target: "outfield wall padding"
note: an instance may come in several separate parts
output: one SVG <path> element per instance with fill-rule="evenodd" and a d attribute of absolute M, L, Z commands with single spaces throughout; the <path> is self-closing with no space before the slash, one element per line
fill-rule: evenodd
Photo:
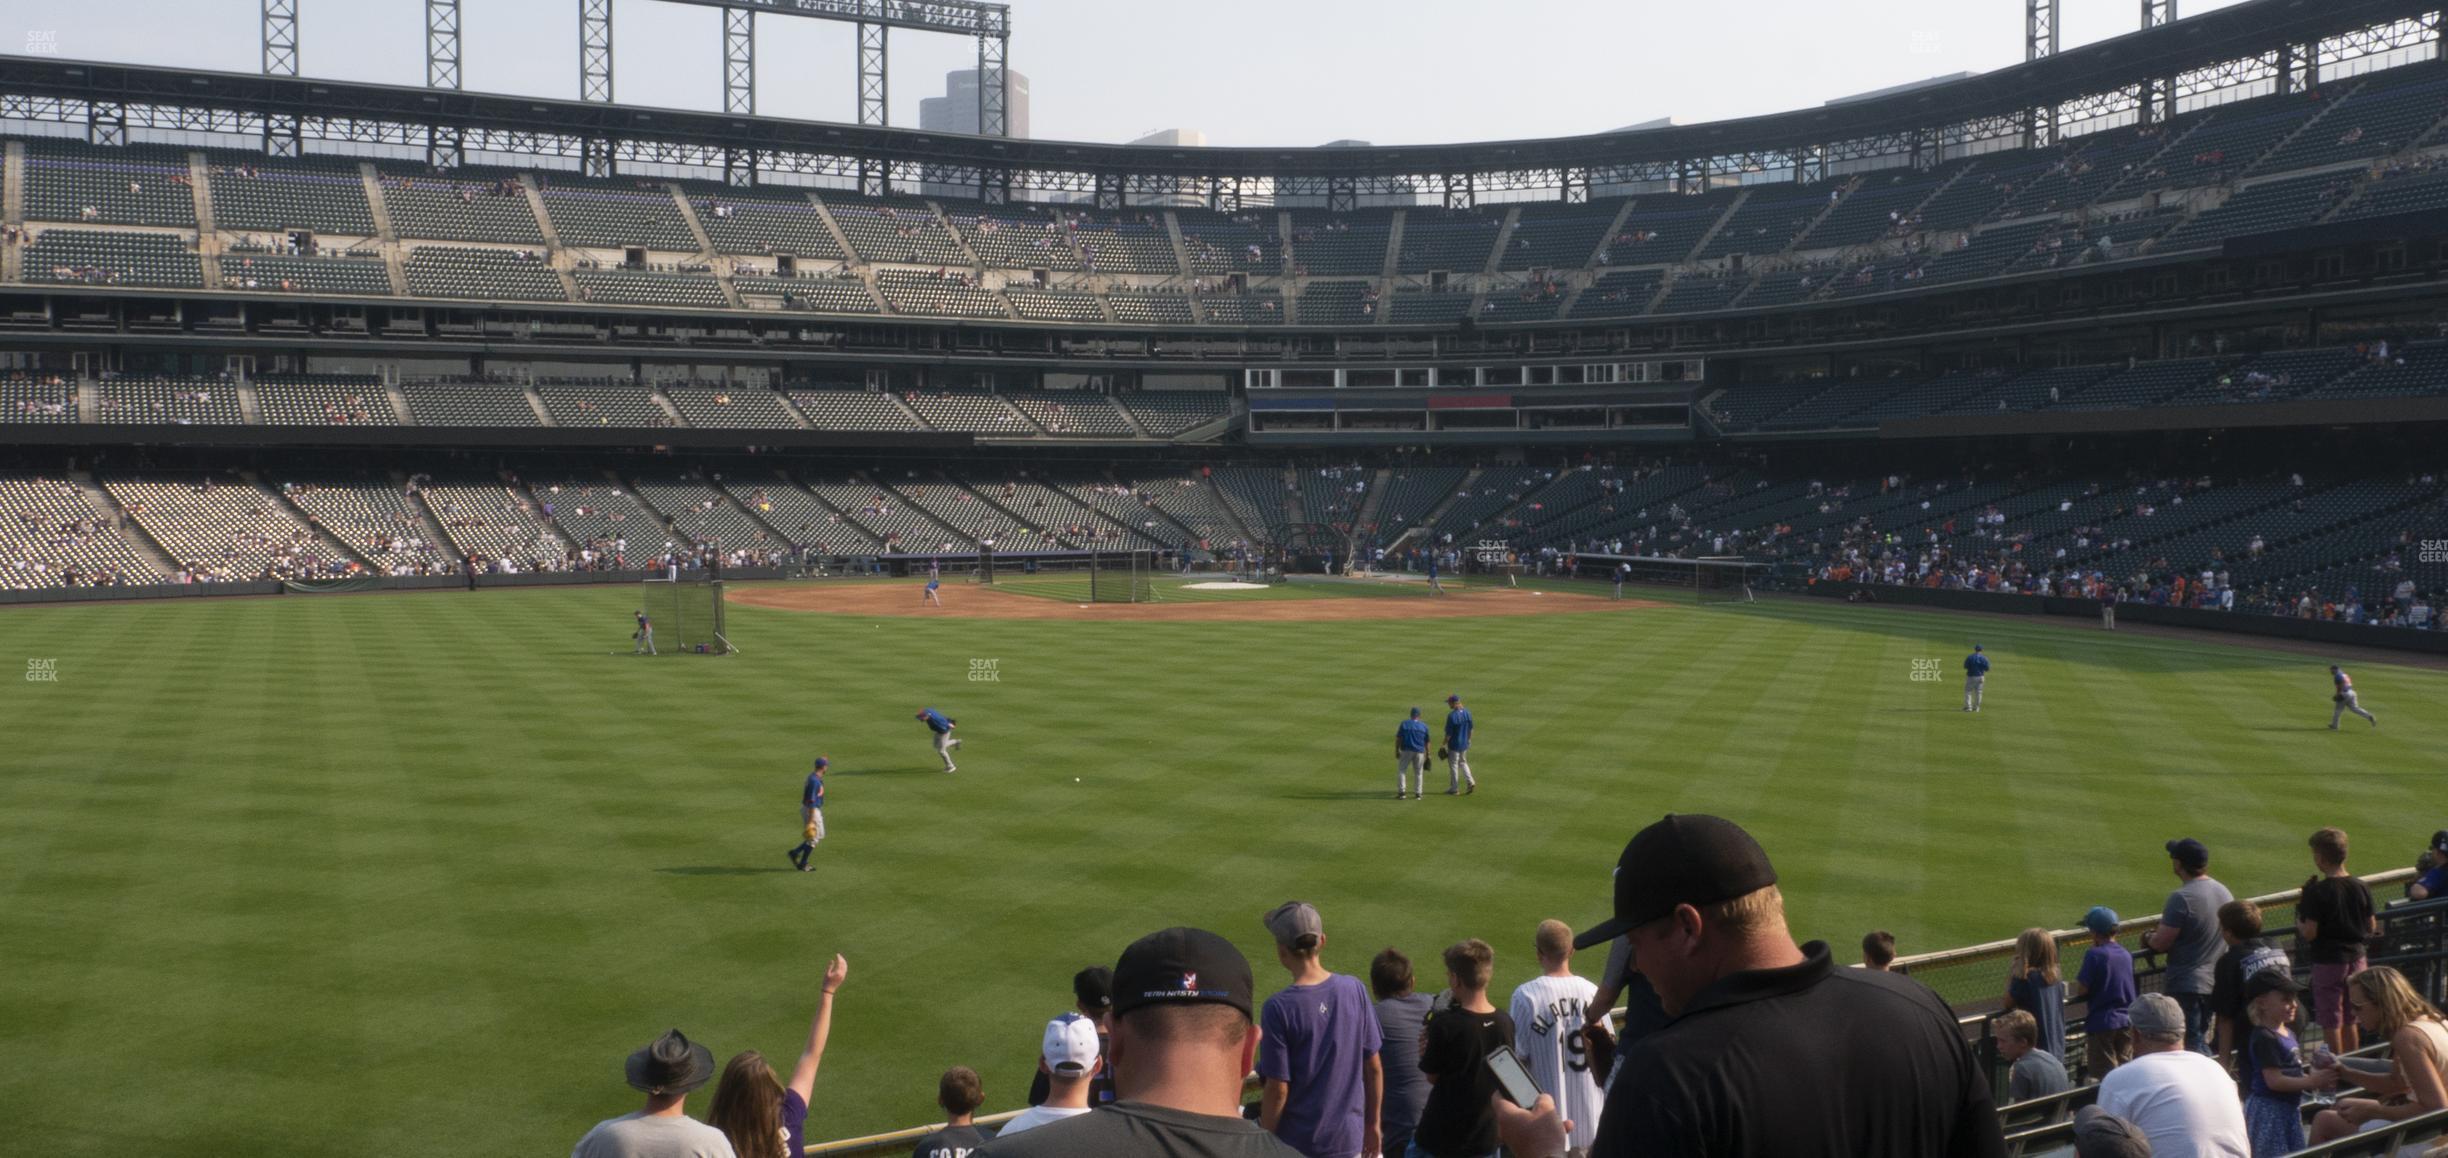
<path fill-rule="evenodd" d="M 220 596 L 300 594 L 343 594 L 470 588 L 469 578 L 463 575 L 438 576 L 371 576 L 349 579 L 292 582 L 256 581 L 226 583 L 87 587 L 0 591 L 0 605 L 134 600 Z M 548 572 L 475 576 L 474 588 L 494 588 L 638 583 L 659 572 L 630 570 L 622 571 Z M 770 580 L 790 577 L 785 569 L 768 567 L 725 567 L 720 577 L 727 580 Z M 691 578 L 708 578 L 701 572 L 691 572 Z"/>
<path fill-rule="evenodd" d="M 2227 633 L 2448 655 L 2448 632 L 2371 626 L 2279 616 L 2123 603 L 2116 608 L 2119 623 L 2163 625 Z M 1857 592 L 1866 593 L 1877 605 L 1922 606 L 2005 614 L 2058 616 L 2098 620 L 2099 604 L 2096 600 L 1820 580 L 1805 590 L 1808 595 L 1840 599 Z"/>

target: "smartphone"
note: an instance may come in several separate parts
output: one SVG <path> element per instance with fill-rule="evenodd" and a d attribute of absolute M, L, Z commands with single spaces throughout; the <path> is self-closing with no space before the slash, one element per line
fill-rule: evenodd
<path fill-rule="evenodd" d="M 1507 1098 L 1525 1110 L 1533 1107 L 1542 1092 L 1519 1059 L 1509 1047 L 1500 1046 L 1486 1054 L 1486 1061 Z"/>

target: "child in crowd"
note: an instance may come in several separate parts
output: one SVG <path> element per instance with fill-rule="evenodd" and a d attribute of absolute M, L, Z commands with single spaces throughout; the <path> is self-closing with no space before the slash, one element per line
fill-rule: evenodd
<path fill-rule="evenodd" d="M 2253 1028 L 2246 1049 L 2250 1077 L 2243 1108 L 2254 1158 L 2274 1158 L 2306 1148 L 2306 1137 L 2300 1107 L 2303 1092 L 2335 1086 L 2339 1074 L 2334 1065 L 2321 1068 L 2307 1067 L 2291 1027 L 2299 1013 L 2296 997 L 2303 989 L 2284 968 L 2270 968 L 2246 980 L 2247 1007 Z"/>
<path fill-rule="evenodd" d="M 2120 919 L 2113 909 L 2097 905 L 2087 912 L 2081 925 L 2092 934 L 2093 946 L 2085 953 L 2075 984 L 2075 996 L 2088 1001 L 2085 1022 L 2087 1042 L 2085 1064 L 2088 1079 L 2096 1082 L 2117 1066 L 2132 1060 L 2134 1036 L 2129 1008 L 2138 994 L 2131 953 L 2114 939 Z"/>

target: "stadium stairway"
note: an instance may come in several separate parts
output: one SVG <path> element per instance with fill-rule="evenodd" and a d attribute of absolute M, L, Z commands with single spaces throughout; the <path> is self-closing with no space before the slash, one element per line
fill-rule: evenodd
<path fill-rule="evenodd" d="M 855 267 L 863 265 L 857 255 L 858 251 L 841 228 L 823 199 L 811 192 L 806 197 L 816 209 L 816 214 L 833 243 L 844 256 L 843 263 L 845 267 Z M 871 279 L 867 279 L 870 296 L 876 297 L 881 308 L 881 300 L 875 293 Z"/>
<path fill-rule="evenodd" d="M 1520 220 L 1521 210 L 1519 205 L 1509 206 L 1500 224 L 1498 233 L 1485 265 L 1479 272 L 1490 275 L 1496 274 L 1499 270 L 1508 245 L 1516 230 Z"/>
<path fill-rule="evenodd" d="M 1480 468 L 1472 466 L 1458 483 L 1429 511 L 1389 542 L 1384 549 L 1390 556 L 1408 548 L 1411 539 L 1428 535 L 1458 501 L 1462 494 L 1473 489 L 1485 472 Z"/>
<path fill-rule="evenodd" d="M 557 227 L 548 210 L 532 172 L 520 172 L 516 178 L 522 194 L 526 197 L 548 250 L 556 254 L 564 249 Z M 573 284 L 564 271 L 563 280 L 570 300 L 577 300 Z M 563 269 L 562 262 L 555 261 L 555 269 Z"/>
<path fill-rule="evenodd" d="M 408 404 L 407 398 L 396 382 L 383 382 L 382 390 L 400 425 L 413 425 L 417 424 Z"/>
<path fill-rule="evenodd" d="M 1378 277 L 1382 279 L 1390 279 L 1398 273 L 1402 241 L 1407 228 L 1409 213 L 1408 209 L 1398 209 L 1392 213 L 1388 230 L 1387 243 Z M 1382 315 L 1391 314 L 1389 309 L 1380 311 L 1379 322 L 1383 321 Z"/>
<path fill-rule="evenodd" d="M 976 541 L 937 513 L 927 504 L 919 501 L 909 492 L 888 482 L 881 476 L 872 472 L 859 472 L 854 476 L 865 485 L 891 497 L 904 510 L 920 517 L 940 542 L 950 542 L 956 551 L 964 545 L 975 546 Z M 927 552 L 933 549 L 934 544 L 904 540 L 901 550 L 912 552 Z"/>
<path fill-rule="evenodd" d="M 1848 200 L 1861 188 L 1862 178 L 1857 175 L 1843 184 L 1835 191 L 1838 195 L 1832 198 L 1814 214 L 1801 230 L 1797 231 L 1791 242 L 1781 252 L 1798 252 L 1811 248 L 1807 243 L 1811 234 L 1839 208 L 1843 201 Z"/>
<path fill-rule="evenodd" d="M 1679 257 L 1674 264 L 1681 264 L 1689 262 L 1706 249 L 1725 226 L 1741 209 L 1751 196 L 1756 187 L 1744 187 L 1730 200 L 1722 213 L 1699 238 L 1690 250 Z M 1622 224 L 1619 216 L 1618 227 Z"/>
<path fill-rule="evenodd" d="M 407 297 L 409 292 L 404 266 L 403 250 L 385 198 L 378 170 L 372 162 L 364 162 L 360 168 L 367 205 L 376 230 L 376 238 L 394 296 Z M 434 542 L 448 542 L 444 539 Z"/>
<path fill-rule="evenodd" d="M 1391 482 L 1393 472 L 1386 468 L 1379 468 L 1371 473 L 1368 479 L 1368 488 L 1361 507 L 1355 514 L 1350 532 L 1354 540 L 1365 538 L 1374 541 L 1377 522 L 1386 491 Z"/>
<path fill-rule="evenodd" d="M 1286 466 L 1280 473 L 1280 480 L 1284 489 L 1279 496 L 1280 512 L 1285 526 L 1301 524 L 1309 521 L 1300 490 L 1299 467 Z"/>
<path fill-rule="evenodd" d="M 98 516 L 115 522 L 121 529 L 123 538 L 162 576 L 167 577 L 177 574 L 179 567 L 170 555 L 137 520 L 130 516 L 98 482 L 90 470 L 72 470 L 67 474 L 87 503 Z M 79 393 L 90 395 L 92 391 L 86 390 Z"/>
<path fill-rule="evenodd" d="M 429 542 L 441 548 L 457 552 L 456 544 L 441 525 L 420 491 L 414 493 L 414 500 L 403 504 L 417 517 L 419 529 Z M 411 494 L 407 476 L 399 470 L 388 472 L 395 488 L 404 496 Z"/>
<path fill-rule="evenodd" d="M 371 560 L 298 505 L 280 490 L 267 485 L 256 470 L 242 469 L 235 473 L 264 500 L 268 509 L 276 510 L 310 531 L 323 551 L 336 560 L 360 563 L 368 569 L 368 573 L 379 574 L 380 570 Z"/>
<path fill-rule="evenodd" d="M 261 408 L 251 382 L 242 377 L 232 383 L 232 390 L 237 400 L 242 421 L 249 425 L 264 425 Z"/>

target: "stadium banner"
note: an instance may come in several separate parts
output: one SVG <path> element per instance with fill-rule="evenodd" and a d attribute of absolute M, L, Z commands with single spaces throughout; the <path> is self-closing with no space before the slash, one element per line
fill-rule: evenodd
<path fill-rule="evenodd" d="M 387 584 L 383 577 L 371 576 L 357 577 L 282 581 L 284 593 L 316 594 L 381 590 L 402 585 L 396 580 Z M 444 582 L 442 586 L 456 585 Z"/>
<path fill-rule="evenodd" d="M 2168 607 L 2129 602 L 2116 605 L 2119 623 L 2162 625 L 2330 644 L 2448 655 L 2448 632 L 2371 626 L 2269 615 Z M 1808 595 L 1840 599 L 1859 594 L 1867 602 L 2013 614 L 2058 616 L 2097 620 L 2100 606 L 2095 600 L 1819 580 L 1807 587 Z"/>

